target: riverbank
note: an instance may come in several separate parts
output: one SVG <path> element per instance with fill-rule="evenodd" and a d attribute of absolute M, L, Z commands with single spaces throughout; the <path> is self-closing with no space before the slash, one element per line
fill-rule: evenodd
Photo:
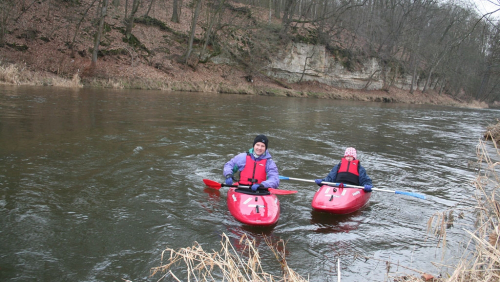
<path fill-rule="evenodd" d="M 266 28 L 257 28 L 257 33 L 266 36 L 244 35 L 237 32 L 231 37 L 223 37 L 227 44 L 225 53 L 220 50 L 211 50 L 210 60 L 199 60 L 201 45 L 197 43 L 190 61 L 181 59 L 186 52 L 187 40 L 191 30 L 192 9 L 185 7 L 181 12 L 178 22 L 171 21 L 167 13 L 157 11 L 172 11 L 172 2 L 155 3 L 150 12 L 147 5 L 141 5 L 137 15 L 151 13 L 150 17 L 138 18 L 133 28 L 133 42 L 124 42 L 123 16 L 127 11 L 123 5 L 112 7 L 106 20 L 106 27 L 101 43 L 96 66 L 91 68 L 91 56 L 94 43 L 94 21 L 72 22 L 68 16 L 74 14 L 78 6 L 62 5 L 55 8 L 40 2 L 37 8 L 17 7 L 22 17 L 6 23 L 5 44 L 0 47 L 0 84 L 69 87 L 93 87 L 127 89 L 150 89 L 170 91 L 182 91 L 276 96 L 415 104 L 425 104 L 469 108 L 489 108 L 486 103 L 467 99 L 465 94 L 457 94 L 453 97 L 430 88 L 426 93 L 420 92 L 424 85 L 419 85 L 412 95 L 408 90 L 392 87 L 389 91 L 345 89 L 315 82 L 291 83 L 268 76 L 266 71 L 271 57 L 277 56 L 270 51 L 284 48 L 284 43 L 279 41 L 273 28 L 281 25 L 280 18 L 269 19 L 267 9 L 235 3 L 229 3 L 224 16 L 226 22 L 241 20 L 240 26 L 253 26 L 259 23 Z M 257 44 L 264 40 L 267 45 L 252 49 L 251 57 L 246 50 L 238 55 L 243 39 L 253 38 L 251 44 Z M 204 29 L 200 26 L 196 31 L 195 41 L 203 41 Z M 70 41 L 71 36 L 79 35 Z M 89 14 L 96 12 L 91 8 Z M 233 55 L 225 54 L 230 51 Z"/>
<path fill-rule="evenodd" d="M 81 66 L 73 77 L 68 78 L 62 77 L 50 72 L 32 71 L 19 64 L 0 64 L 0 84 L 65 87 L 90 87 L 124 89 L 137 89 L 198 92 L 257 95 L 297 97 L 302 98 L 331 99 L 376 102 L 437 105 L 468 108 L 488 108 L 487 103 L 476 101 L 463 101 L 444 94 L 439 94 L 432 90 L 425 93 L 417 90 L 412 94 L 407 91 L 393 87 L 388 91 L 370 90 L 341 89 L 316 82 L 288 83 L 264 76 L 252 77 L 252 81 L 246 80 L 244 72 L 227 66 L 210 63 L 201 65 L 195 70 L 183 65 L 170 65 L 168 75 L 162 71 L 140 64 L 134 66 L 120 65 L 104 61 L 100 62 L 98 68 L 92 76 L 87 73 L 91 62 L 75 59 L 73 64 Z"/>

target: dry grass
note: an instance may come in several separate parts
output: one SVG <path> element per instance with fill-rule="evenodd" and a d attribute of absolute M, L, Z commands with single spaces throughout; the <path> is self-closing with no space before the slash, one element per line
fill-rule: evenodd
<path fill-rule="evenodd" d="M 19 85 L 51 86 L 62 87 L 79 88 L 83 87 L 80 77 L 78 73 L 74 74 L 72 78 L 68 79 L 63 77 L 54 75 L 50 75 L 46 73 L 35 72 L 31 71 L 24 66 L 17 64 L 3 64 L 0 60 L 0 84 Z"/>
<path fill-rule="evenodd" d="M 79 88 L 85 85 L 97 88 L 132 89 L 219 93 L 227 93 L 257 95 L 297 97 L 306 98 L 347 100 L 376 102 L 389 101 L 396 103 L 444 105 L 457 107 L 480 108 L 488 108 L 485 103 L 479 104 L 475 102 L 461 102 L 445 95 L 429 97 L 433 95 L 416 91 L 412 96 L 406 91 L 391 87 L 390 91 L 368 91 L 349 89 L 339 89 L 331 86 L 310 82 L 298 84 L 293 84 L 291 88 L 283 88 L 268 80 L 260 80 L 252 84 L 245 82 L 238 82 L 239 78 L 243 77 L 243 73 L 234 72 L 231 79 L 217 78 L 217 69 L 228 67 L 208 65 L 199 68 L 197 72 L 179 72 L 185 75 L 174 80 L 154 76 L 142 77 L 110 76 L 109 73 L 101 77 L 85 78 L 83 83 L 78 72 L 68 77 L 62 76 L 49 72 L 34 71 L 22 64 L 7 64 L 0 61 L 0 84 L 19 85 L 46 86 L 72 87 Z M 108 73 L 104 69 L 99 69 L 98 73 Z M 146 69 L 144 65 L 136 68 Z M 134 73 L 128 70 L 123 73 Z"/>
<path fill-rule="evenodd" d="M 500 162 L 495 161 L 494 158 L 500 159 L 500 151 L 497 146 L 495 141 L 491 143 L 495 146 L 495 158 L 489 156 L 488 146 L 484 141 L 480 141 L 477 147 L 477 176 L 473 183 L 476 189 L 475 196 L 477 203 L 473 211 L 476 217 L 473 231 L 464 229 L 469 236 L 469 240 L 461 260 L 454 268 L 454 271 L 446 278 L 439 281 L 453 282 L 476 281 L 487 282 L 500 281 L 500 204 L 498 200 L 500 196 L 500 176 L 496 169 Z M 428 230 L 440 239 L 443 247 L 446 246 L 446 229 L 453 223 L 454 215 L 458 209 L 437 213 L 428 221 Z M 493 127 L 489 127 L 488 132 L 500 132 L 500 123 Z M 460 218 L 463 214 L 463 211 L 457 214 Z"/>
<path fill-rule="evenodd" d="M 485 140 L 492 140 L 496 142 L 497 144 L 500 140 L 500 121 L 497 121 L 497 124 L 488 126 L 486 131 L 483 136 Z"/>
<path fill-rule="evenodd" d="M 9 84 L 20 85 L 24 83 L 28 83 L 29 81 L 33 81 L 33 77 L 32 73 L 25 68 L 14 64 L 3 64 L 0 60 L 0 83 Z"/>
<path fill-rule="evenodd" d="M 461 264 L 453 274 L 449 281 L 500 281 L 500 212 L 500 204 L 498 200 L 500 196 L 500 180 L 498 172 L 496 169 L 500 163 L 491 158 L 485 142 L 481 141 L 477 147 L 477 155 L 479 167 L 476 180 L 473 182 L 476 188 L 476 192 L 475 196 L 477 201 L 476 212 L 477 215 L 475 224 L 477 229 L 474 231 L 466 231 L 470 236 L 470 246 L 473 246 L 470 252 L 471 259 Z M 496 142 L 493 142 L 495 149 L 497 160 L 500 155 Z M 500 125 L 497 124 L 496 131 Z"/>
<path fill-rule="evenodd" d="M 162 272 L 161 280 L 170 276 L 176 281 L 183 281 L 186 279 L 180 279 L 174 274 L 173 268 L 183 263 L 182 269 L 176 268 L 177 273 L 184 272 L 187 277 L 187 281 L 252 281 L 256 282 L 263 281 L 307 281 L 288 267 L 285 258 L 285 243 L 282 239 L 278 243 L 274 244 L 266 237 L 266 243 L 269 247 L 281 265 L 283 276 L 277 277 L 265 272 L 262 268 L 260 256 L 258 251 L 255 246 L 255 242 L 244 235 L 241 238 L 239 244 L 245 246 L 243 252 L 237 252 L 230 242 L 226 234 L 222 234 L 221 247 L 220 251 L 207 252 L 196 242 L 194 246 L 187 248 L 182 248 L 177 251 L 168 247 L 162 254 L 162 266 L 156 267 L 152 269 L 152 276 Z M 168 261 L 163 265 L 165 259 Z"/>

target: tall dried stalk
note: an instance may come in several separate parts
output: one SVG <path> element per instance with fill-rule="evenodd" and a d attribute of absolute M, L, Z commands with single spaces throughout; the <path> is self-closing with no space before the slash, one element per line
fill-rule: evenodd
<path fill-rule="evenodd" d="M 219 252 L 214 251 L 210 253 L 206 252 L 198 243 L 189 248 L 182 248 L 177 251 L 168 247 L 162 254 L 162 265 L 166 255 L 169 255 L 166 264 L 152 269 L 151 277 L 159 273 L 165 273 L 159 280 L 170 276 L 177 281 L 181 281 L 174 273 L 173 271 L 184 272 L 187 278 L 182 281 L 249 281 L 256 282 L 267 281 L 271 282 L 284 281 L 291 281 L 298 282 L 307 281 L 288 267 L 285 260 L 284 251 L 285 243 L 281 240 L 277 243 L 282 245 L 282 251 L 278 251 L 278 245 L 274 246 L 270 240 L 266 237 L 266 242 L 281 264 L 283 273 L 282 277 L 277 277 L 263 271 L 259 254 L 255 246 L 255 242 L 244 235 L 241 238 L 239 243 L 245 247 L 239 254 L 234 248 L 226 234 L 222 234 L 221 249 Z M 179 270 L 182 266 L 183 270 Z"/>
<path fill-rule="evenodd" d="M 476 179 L 470 183 L 477 189 L 474 194 L 477 204 L 473 209 L 476 219 L 473 231 L 464 229 L 469 236 L 469 240 L 461 259 L 454 268 L 453 273 L 439 279 L 438 281 L 455 282 L 470 282 L 479 281 L 483 282 L 496 281 L 500 281 L 500 246 L 499 241 L 500 205 L 497 199 L 500 195 L 500 176 L 496 168 L 499 163 L 492 159 L 500 159 L 500 154 L 496 142 L 492 142 L 495 147 L 495 158 L 490 157 L 488 147 L 484 141 L 480 141 L 476 148 L 477 156 L 477 163 L 472 166 L 477 170 Z M 462 208 L 458 205 L 452 209 L 436 213 L 430 217 L 427 224 L 428 232 L 439 239 L 437 246 L 443 247 L 443 256 L 446 245 L 446 230 L 453 225 L 454 218 L 454 214 L 458 214 L 459 218 L 463 217 L 464 212 L 471 209 Z M 498 123 L 496 129 L 489 127 L 485 136 L 494 132 L 500 132 L 500 123 Z M 417 277 L 412 277 L 413 281 L 419 281 Z M 492 135 L 489 139 L 495 140 Z"/>
<path fill-rule="evenodd" d="M 473 248 L 468 248 L 465 254 L 453 273 L 447 281 L 482 281 L 487 282 L 492 281 L 500 281 L 500 247 L 499 243 L 500 227 L 500 204 L 497 199 L 500 197 L 500 176 L 496 168 L 500 162 L 495 161 L 490 157 L 486 143 L 481 140 L 477 147 L 478 170 L 477 177 L 473 183 L 476 189 L 475 197 L 477 201 L 477 205 L 475 208 L 476 215 L 475 230 L 473 231 L 465 230 L 470 236 L 469 246 Z M 500 152 L 497 147 L 496 142 L 492 142 L 495 147 L 496 156 L 494 158 L 500 160 Z"/>

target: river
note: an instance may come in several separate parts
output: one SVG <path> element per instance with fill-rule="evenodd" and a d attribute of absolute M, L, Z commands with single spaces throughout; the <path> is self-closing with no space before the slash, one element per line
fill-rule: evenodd
<path fill-rule="evenodd" d="M 0 86 L 0 281 L 158 281 L 159 276 L 150 277 L 150 269 L 160 265 L 161 252 L 167 247 L 176 249 L 192 246 L 196 241 L 207 250 L 220 250 L 221 233 L 226 233 L 237 245 L 239 236 L 245 233 L 257 242 L 265 271 L 279 276 L 280 270 L 263 237 L 286 240 L 287 261 L 291 268 L 311 281 L 336 281 L 338 259 L 342 267 L 342 281 L 385 281 L 387 277 L 386 260 L 437 275 L 446 271 L 432 262 L 453 264 L 461 254 L 463 242 L 467 239 L 463 230 L 473 222 L 472 215 L 467 215 L 448 228 L 446 248 L 442 248 L 437 238 L 427 232 L 427 222 L 433 214 L 457 207 L 471 207 L 474 203 L 472 181 L 476 174 L 467 164 L 476 161 L 475 148 L 487 125 L 496 123 L 498 111 L 401 104 L 202 93 L 172 93 L 157 91 Z M 338 216 L 312 212 L 311 201 L 318 186 L 314 184 L 282 179 L 280 189 L 298 190 L 298 194 L 278 196 L 281 206 L 281 216 L 276 226 L 261 228 L 244 226 L 231 216 L 226 205 L 226 188 L 216 190 L 205 187 L 202 178 L 223 182 L 222 167 L 233 156 L 249 149 L 257 134 L 266 134 L 269 139 L 269 149 L 283 176 L 307 179 L 323 178 L 340 159 L 346 147 L 356 147 L 361 162 L 377 188 L 405 191 L 428 195 L 426 200 L 383 192 L 373 192 L 369 205 L 350 215 Z M 414 272 L 393 266 L 389 275 Z"/>

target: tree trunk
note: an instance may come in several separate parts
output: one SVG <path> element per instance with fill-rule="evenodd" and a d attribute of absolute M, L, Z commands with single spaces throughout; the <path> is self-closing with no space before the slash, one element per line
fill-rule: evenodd
<path fill-rule="evenodd" d="M 281 33 L 280 32 L 281 37 L 285 36 L 287 34 L 289 26 L 290 26 L 291 18 L 293 18 L 293 13 L 295 0 L 286 0 L 285 6 L 284 9 L 284 14 L 282 20 L 282 25 L 283 27 Z"/>
<path fill-rule="evenodd" d="M 85 11 L 82 16 L 75 29 L 75 32 L 71 43 L 69 47 L 69 48 L 71 51 L 71 56 L 73 57 L 75 56 L 74 51 L 74 47 L 77 35 L 78 35 L 81 24 L 85 18 L 88 12 L 93 6 L 97 1 L 98 0 L 94 0 L 91 4 Z"/>
<path fill-rule="evenodd" d="M 410 89 L 410 94 L 412 94 L 414 93 L 414 89 L 419 87 L 415 87 L 415 85 L 417 81 L 417 61 L 418 60 L 414 59 L 413 68 L 411 84 Z"/>
<path fill-rule="evenodd" d="M 397 64 L 395 67 L 393 78 L 392 76 L 391 81 L 389 87 L 389 89 L 392 85 L 393 87 L 395 83 L 395 81 L 397 81 L 399 74 L 399 68 Z"/>
<path fill-rule="evenodd" d="M 148 16 L 151 9 L 153 5 L 155 0 L 151 0 L 150 4 L 147 11 L 144 16 L 145 17 L 147 17 Z"/>
<path fill-rule="evenodd" d="M 34 4 L 39 2 L 39 0 L 33 0 L 30 5 L 26 6 L 24 2 L 21 4 L 21 13 L 13 20 L 16 22 L 18 21 L 20 17 L 30 9 Z M 8 13 L 16 6 L 16 2 L 11 0 L 11 1 L 0 0 L 0 3 L 4 2 L 8 2 L 8 4 L 11 4 L 11 9 L 9 12 L 8 7 L 5 11 L 8 11 L 5 15 L 9 15 L 10 16 Z M 2 5 L 2 9 L 0 9 L 1 10 L 3 10 L 5 6 Z"/>
<path fill-rule="evenodd" d="M 389 90 L 389 86 L 387 74 L 387 66 L 388 68 L 386 61 L 382 62 L 382 66 L 381 73 L 383 85 L 382 83 L 382 90 L 388 91 Z"/>
<path fill-rule="evenodd" d="M 273 0 L 269 0 L 269 24 L 271 24 L 272 10 L 272 4 Z"/>
<path fill-rule="evenodd" d="M 274 14 L 275 18 L 280 19 L 281 8 L 280 7 L 280 1 L 282 0 L 274 0 L 274 7 L 275 11 Z"/>
<path fill-rule="evenodd" d="M 441 77 L 439 75 L 434 84 L 434 85 L 433 89 L 436 90 L 438 85 L 439 85 L 440 81 L 441 81 Z"/>
<path fill-rule="evenodd" d="M 306 56 L 306 58 L 304 64 L 303 70 L 301 76 L 301 77 L 298 82 L 299 83 L 301 83 L 305 74 L 308 69 L 307 67 L 308 63 L 308 60 L 313 58 L 315 54 L 316 50 L 316 48 L 313 48 L 313 54 L 312 52 L 311 56 Z"/>
<path fill-rule="evenodd" d="M 0 30 L 0 47 L 3 47 L 5 43 L 4 41 L 5 39 L 6 29 L 7 23 L 12 15 L 12 12 L 15 6 L 15 4 L 7 1 L 0 1 Z"/>
<path fill-rule="evenodd" d="M 107 11 L 109 0 L 103 0 L 103 2 L 101 8 L 101 12 L 99 26 L 97 31 L 96 32 L 94 43 L 94 47 L 92 55 L 91 68 L 95 68 L 97 61 L 98 50 L 99 48 L 101 38 L 104 26 L 105 20 L 106 14 L 107 16 Z"/>
<path fill-rule="evenodd" d="M 430 82 L 430 78 L 432 74 L 432 71 L 430 71 L 424 84 L 422 91 L 422 93 L 425 93 L 427 89 L 428 83 Z"/>
<path fill-rule="evenodd" d="M 188 45 L 188 48 L 186 52 L 185 59 L 185 63 L 187 64 L 192 51 L 194 38 L 195 37 L 195 33 L 197 21 L 200 12 L 201 4 L 202 0 L 196 0 L 195 6 L 195 10 L 193 15 L 191 29 Z"/>
<path fill-rule="evenodd" d="M 491 72 L 491 60 L 488 58 L 486 61 L 486 69 L 483 73 L 480 85 L 478 90 L 477 91 L 476 96 L 477 98 L 484 97 L 489 83 Z"/>
<path fill-rule="evenodd" d="M 423 88 L 422 93 L 426 92 L 428 86 L 430 82 L 430 80 L 434 71 L 439 64 L 440 62 L 444 57 L 447 53 L 448 48 L 445 48 L 439 56 L 435 63 L 432 66 L 429 72 L 429 73 L 428 77 L 424 86 L 424 90 Z"/>
<path fill-rule="evenodd" d="M 367 82 L 363 88 L 363 90 L 368 90 L 368 88 L 371 83 L 373 79 L 373 77 L 376 73 L 380 71 L 381 70 L 375 70 L 370 76 Z"/>
<path fill-rule="evenodd" d="M 50 13 L 52 9 L 51 6 L 51 0 L 48 0 L 47 3 L 48 8 L 47 11 L 46 19 L 49 20 L 50 20 Z"/>
<path fill-rule="evenodd" d="M 133 0 L 132 8 L 131 11 L 130 15 L 125 21 L 126 26 L 125 35 L 125 36 L 129 40 L 131 35 L 135 17 L 135 13 L 136 14 L 141 1 L 142 0 Z"/>
<path fill-rule="evenodd" d="M 443 81 L 439 90 L 439 93 L 437 94 L 441 95 L 443 90 L 444 90 L 445 84 L 446 84 L 446 80 L 443 80 Z"/>
<path fill-rule="evenodd" d="M 124 20 L 126 20 L 128 16 L 128 0 L 126 0 L 125 3 L 125 9 Z"/>
<path fill-rule="evenodd" d="M 179 12 L 178 5 L 179 0 L 173 0 L 173 8 L 171 20 L 172 22 L 179 23 Z"/>
<path fill-rule="evenodd" d="M 218 20 L 222 9 L 224 6 L 225 0 L 219 0 L 219 4 L 214 12 L 210 19 L 208 19 L 209 25 L 205 33 L 204 40 L 204 44 L 199 57 L 202 61 L 204 59 L 203 57 L 209 41 L 210 41 L 210 38 L 213 27 Z"/>

